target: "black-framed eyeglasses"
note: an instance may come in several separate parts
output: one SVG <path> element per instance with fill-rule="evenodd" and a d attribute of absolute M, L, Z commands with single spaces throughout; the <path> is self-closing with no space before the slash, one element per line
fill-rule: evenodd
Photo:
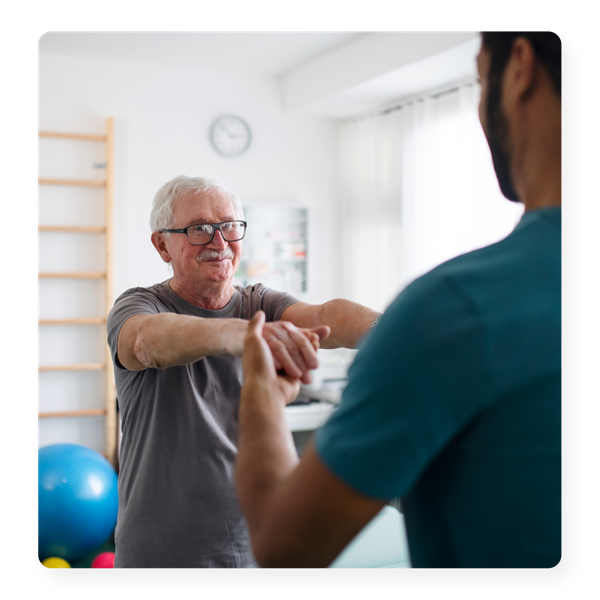
<path fill-rule="evenodd" d="M 207 223 L 192 225 L 182 229 L 162 229 L 158 231 L 161 233 L 181 233 L 186 234 L 189 243 L 193 245 L 202 245 L 209 244 L 213 239 L 216 231 L 219 230 L 224 240 L 230 242 L 240 241 L 245 236 L 247 222 L 239 220 L 227 221 L 219 223 Z"/>

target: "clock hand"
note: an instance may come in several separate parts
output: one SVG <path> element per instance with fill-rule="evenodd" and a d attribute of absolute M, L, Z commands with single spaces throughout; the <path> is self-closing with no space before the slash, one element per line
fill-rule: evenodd
<path fill-rule="evenodd" d="M 221 124 L 219 127 L 220 129 L 226 133 L 229 138 L 234 137 L 229 130 L 225 125 Z"/>
<path fill-rule="evenodd" d="M 230 138 L 234 139 L 242 137 L 242 134 L 235 134 L 230 131 L 226 126 L 222 125 L 220 127 Z"/>

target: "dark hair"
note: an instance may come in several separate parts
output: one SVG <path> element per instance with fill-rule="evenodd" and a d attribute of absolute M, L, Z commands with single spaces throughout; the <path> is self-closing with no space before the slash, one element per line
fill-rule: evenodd
<path fill-rule="evenodd" d="M 500 77 L 510 57 L 514 40 L 520 37 L 526 38 L 533 46 L 536 57 L 544 66 L 552 82 L 555 92 L 561 98 L 561 40 L 554 32 L 482 32 L 482 45 L 491 53 L 491 60 L 489 76 Z"/>

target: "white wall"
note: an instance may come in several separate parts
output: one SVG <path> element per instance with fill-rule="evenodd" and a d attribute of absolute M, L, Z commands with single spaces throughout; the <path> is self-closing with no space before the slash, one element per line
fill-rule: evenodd
<path fill-rule="evenodd" d="M 134 285 L 149 285 L 169 275 L 150 243 L 148 217 L 154 193 L 164 183 L 177 174 L 212 176 L 249 203 L 275 202 L 307 205 L 311 214 L 311 250 L 308 301 L 320 301 L 334 296 L 339 287 L 335 266 L 335 246 L 330 235 L 335 209 L 338 180 L 336 125 L 333 121 L 289 114 L 282 109 L 277 82 L 272 78 L 184 68 L 174 68 L 45 54 L 40 56 L 40 129 L 53 130 L 103 132 L 105 116 L 115 117 L 115 216 L 116 294 Z M 253 144 L 245 155 L 232 159 L 222 158 L 213 151 L 208 141 L 208 131 L 213 118 L 224 112 L 236 113 L 247 120 L 253 131 Z"/>
<path fill-rule="evenodd" d="M 236 193 L 245 204 L 282 203 L 309 207 L 309 288 L 301 299 L 318 303 L 339 295 L 341 284 L 336 263 L 337 239 L 332 234 L 337 217 L 338 172 L 337 127 L 334 121 L 285 113 L 275 78 L 184 68 L 175 68 L 78 57 L 41 54 L 39 77 L 39 126 L 40 130 L 103 133 L 106 116 L 115 118 L 115 296 L 132 286 L 147 286 L 170 277 L 170 273 L 150 243 L 149 214 L 154 193 L 165 182 L 178 174 L 212 176 Z M 228 160 L 216 154 L 209 145 L 208 132 L 213 119 L 221 113 L 237 113 L 251 125 L 254 141 L 248 153 Z M 40 379 L 40 407 L 41 411 L 86 408 L 96 400 L 78 400 L 91 374 L 41 374 Z M 93 221 L 95 191 L 86 191 L 82 201 L 64 199 L 75 192 L 59 188 L 40 192 L 40 222 L 67 220 L 73 224 L 79 219 Z M 102 449 L 102 419 L 87 419 L 42 421 L 39 445 L 68 441 Z M 68 358 L 75 345 L 86 349 L 96 334 L 60 332 L 64 327 L 40 333 L 40 362 L 56 363 Z M 75 173 L 60 173 L 64 166 L 51 159 L 63 151 L 56 145 L 69 143 L 42 140 L 40 147 L 40 175 L 102 178 L 102 174 L 90 166 L 98 159 L 90 150 Z M 77 255 L 73 240 L 54 234 L 42 234 L 40 245 L 40 268 L 60 270 L 59 257 L 66 256 L 75 269 L 84 258 Z M 55 286 L 72 286 L 76 284 L 40 282 L 41 316 L 67 317 L 65 303 Z M 60 391 L 59 378 L 81 380 L 69 395 Z M 101 252 L 101 242 L 89 242 L 89 260 L 95 265 Z M 91 294 L 102 293 L 88 282 Z M 89 203 L 87 213 L 78 203 Z"/>

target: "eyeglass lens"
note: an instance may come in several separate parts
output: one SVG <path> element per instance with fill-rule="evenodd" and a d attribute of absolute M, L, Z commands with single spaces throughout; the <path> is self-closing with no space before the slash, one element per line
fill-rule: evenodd
<path fill-rule="evenodd" d="M 215 227 L 210 224 L 202 224 L 188 228 L 188 239 L 190 243 L 200 245 L 208 243 L 212 240 Z M 241 221 L 222 222 L 219 228 L 223 237 L 227 241 L 236 241 L 240 240 L 244 237 L 245 229 L 245 224 Z"/>

